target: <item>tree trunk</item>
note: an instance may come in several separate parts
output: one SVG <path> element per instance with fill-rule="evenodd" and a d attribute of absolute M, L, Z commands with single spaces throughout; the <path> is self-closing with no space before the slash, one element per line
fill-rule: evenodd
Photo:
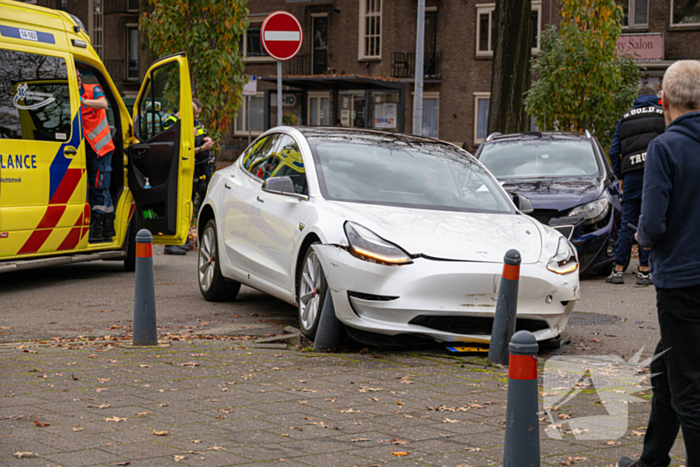
<path fill-rule="evenodd" d="M 157 54 L 150 47 L 148 38 L 145 32 L 140 29 L 138 39 L 139 44 L 138 71 L 139 81 L 143 82 L 145 76 L 151 64 L 158 59 Z M 149 0 L 139 0 L 139 20 L 145 13 L 149 13 L 153 11 L 153 6 L 151 5 Z"/>
<path fill-rule="evenodd" d="M 497 0 L 494 14 L 492 79 L 488 125 L 488 133 L 499 132 L 503 134 L 530 130 L 530 122 L 524 108 L 524 93 L 530 88 L 530 62 L 532 41 L 531 20 L 532 16 L 531 0 L 514 1 L 510 0 Z"/>

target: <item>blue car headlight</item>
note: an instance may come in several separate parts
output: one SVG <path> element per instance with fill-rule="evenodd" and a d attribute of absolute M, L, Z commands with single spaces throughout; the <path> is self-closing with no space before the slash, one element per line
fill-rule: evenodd
<path fill-rule="evenodd" d="M 577 207 L 571 210 L 568 215 L 572 217 L 583 217 L 586 224 L 593 224 L 600 221 L 606 217 L 610 209 L 610 197 L 606 191 L 603 196 L 596 200 Z"/>

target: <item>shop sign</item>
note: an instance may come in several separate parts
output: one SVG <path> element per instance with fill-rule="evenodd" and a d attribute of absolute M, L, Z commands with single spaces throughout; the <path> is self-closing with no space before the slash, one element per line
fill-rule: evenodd
<path fill-rule="evenodd" d="M 396 121 L 397 107 L 397 103 L 386 103 L 384 104 L 375 104 L 374 109 L 374 128 L 396 129 L 397 125 Z"/>
<path fill-rule="evenodd" d="M 633 57 L 639 60 L 664 60 L 664 40 L 663 33 L 650 33 L 648 34 L 624 34 L 620 35 L 617 41 L 617 52 L 619 57 L 628 56 Z"/>

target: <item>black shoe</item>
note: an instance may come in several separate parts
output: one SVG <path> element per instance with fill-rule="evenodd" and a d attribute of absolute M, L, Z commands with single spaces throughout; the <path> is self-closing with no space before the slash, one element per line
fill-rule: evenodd
<path fill-rule="evenodd" d="M 606 278 L 606 283 L 617 284 L 624 284 L 623 271 L 615 271 L 613 270 L 610 275 Z"/>
<path fill-rule="evenodd" d="M 649 272 L 644 272 L 640 271 L 637 273 L 637 277 L 636 284 L 642 286 L 647 286 L 652 284 L 651 280 L 651 276 Z"/>
<path fill-rule="evenodd" d="M 631 458 L 625 457 L 623 457 L 617 462 L 616 467 L 638 467 L 639 465 L 637 461 L 633 461 Z"/>
<path fill-rule="evenodd" d="M 186 255 L 187 251 L 183 249 L 179 246 L 165 246 L 164 250 L 164 254 L 167 255 Z"/>
<path fill-rule="evenodd" d="M 104 232 L 103 227 L 105 216 L 104 214 L 97 211 L 92 211 L 91 216 L 89 234 L 88 243 L 103 243 L 110 240 L 104 239 Z"/>
<path fill-rule="evenodd" d="M 103 232 L 103 236 L 106 241 L 112 241 L 112 238 L 116 236 L 116 232 L 114 227 L 115 213 L 108 213 L 104 215 Z"/>
<path fill-rule="evenodd" d="M 180 247 L 188 251 L 192 251 L 194 247 L 189 238 L 189 236 L 185 244 Z"/>

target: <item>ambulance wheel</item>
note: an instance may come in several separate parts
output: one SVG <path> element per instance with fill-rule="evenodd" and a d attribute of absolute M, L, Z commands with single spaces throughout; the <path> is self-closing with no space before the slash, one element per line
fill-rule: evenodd
<path fill-rule="evenodd" d="M 124 269 L 129 272 L 135 272 L 136 246 L 136 235 L 138 228 L 137 222 L 137 218 L 136 214 L 134 214 L 130 223 L 128 229 L 126 240 L 127 244 L 126 247 L 126 251 L 127 255 L 124 261 Z"/>
<path fill-rule="evenodd" d="M 214 219 L 210 219 L 206 225 L 199 241 L 198 270 L 197 272 L 200 291 L 206 300 L 214 302 L 232 301 L 236 298 L 241 286 L 240 282 L 229 280 L 224 277 L 221 272 L 218 250 L 217 234 L 216 223 Z"/>

